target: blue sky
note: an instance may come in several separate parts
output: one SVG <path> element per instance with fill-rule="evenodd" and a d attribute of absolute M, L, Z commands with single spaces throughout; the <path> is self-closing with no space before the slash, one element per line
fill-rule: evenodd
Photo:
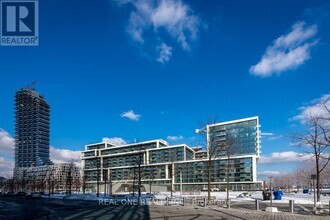
<path fill-rule="evenodd" d="M 128 142 L 161 138 L 173 143 L 186 143 L 192 146 L 201 143 L 193 131 L 210 118 L 217 117 L 219 122 L 259 115 L 263 133 L 272 133 L 263 137 L 262 144 L 263 161 L 259 167 L 260 174 L 290 172 L 300 160 L 294 158 L 299 151 L 290 145 L 289 135 L 301 126 L 299 115 L 329 94 L 330 20 L 330 4 L 326 1 L 273 1 L 206 1 L 183 1 L 165 0 L 159 1 L 135 0 L 109 1 L 69 1 L 39 1 L 39 47 L 0 47 L 1 78 L 0 83 L 0 125 L 2 137 L 0 144 L 0 165 L 9 164 L 11 160 L 8 148 L 14 135 L 14 94 L 17 89 L 37 80 L 36 89 L 43 94 L 51 106 L 51 145 L 55 149 L 82 150 L 86 144 L 116 137 Z M 66 152 L 58 150 L 58 160 L 68 159 Z M 276 161 L 279 155 L 288 159 L 280 164 Z"/>

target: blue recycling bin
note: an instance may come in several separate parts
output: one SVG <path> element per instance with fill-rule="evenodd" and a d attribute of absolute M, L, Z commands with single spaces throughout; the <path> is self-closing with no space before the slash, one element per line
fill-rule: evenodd
<path fill-rule="evenodd" d="M 282 198 L 283 192 L 278 190 L 279 191 L 274 191 L 273 194 L 274 196 L 274 200 L 281 200 Z"/>

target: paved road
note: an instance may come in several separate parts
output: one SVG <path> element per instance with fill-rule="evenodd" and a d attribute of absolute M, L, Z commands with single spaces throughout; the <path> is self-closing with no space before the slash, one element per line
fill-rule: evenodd
<path fill-rule="evenodd" d="M 269 213 L 261 211 L 247 211 L 242 208 L 229 210 L 215 206 L 206 208 L 193 206 L 181 207 L 183 206 L 158 206 L 154 205 L 146 206 L 124 205 L 99 205 L 99 201 L 83 201 L 61 200 L 49 200 L 45 199 L 33 200 L 27 200 L 23 198 L 0 198 L 0 219 L 79 219 L 79 220 L 86 219 L 125 219 L 168 219 L 173 220 L 198 219 L 202 220 L 209 219 L 236 219 L 240 220 L 261 219 L 288 219 L 292 220 L 323 219 L 330 219 L 329 216 L 319 217 L 321 216 L 303 215 L 292 215 L 288 213 Z"/>

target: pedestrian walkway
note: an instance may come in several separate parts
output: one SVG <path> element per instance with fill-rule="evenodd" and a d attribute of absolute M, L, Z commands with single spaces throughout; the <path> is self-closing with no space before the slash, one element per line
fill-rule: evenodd
<path fill-rule="evenodd" d="M 229 209 L 221 208 L 211 208 L 213 211 L 218 212 L 221 216 L 226 217 L 229 219 L 233 219 L 248 220 L 253 219 L 274 220 L 313 220 L 326 219 L 330 219 L 330 218 L 329 214 L 328 216 L 306 215 L 293 214 L 286 212 L 280 212 L 274 213 L 263 211 L 243 211 L 235 209 L 227 210 Z"/>
<path fill-rule="evenodd" d="M 224 220 L 262 220 L 325 220 L 325 219 L 329 220 L 330 216 L 303 215 L 295 214 L 291 214 L 287 212 L 280 212 L 274 213 L 262 211 L 257 211 L 234 209 L 229 210 L 225 208 L 215 207 L 205 207 L 207 208 L 192 206 L 159 206 L 151 205 L 149 207 L 150 219 L 157 219 L 180 220 L 188 220 L 192 219 L 197 220 L 213 219 Z"/>

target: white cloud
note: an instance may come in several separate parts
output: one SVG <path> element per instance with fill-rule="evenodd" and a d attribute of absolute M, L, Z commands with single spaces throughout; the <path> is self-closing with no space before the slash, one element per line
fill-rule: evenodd
<path fill-rule="evenodd" d="M 5 178 L 12 177 L 14 167 L 14 163 L 13 160 L 9 160 L 4 158 L 5 157 L 0 157 L 0 176 L 7 177 Z"/>
<path fill-rule="evenodd" d="M 317 33 L 317 26 L 315 25 L 308 26 L 303 22 L 300 21 L 294 24 L 290 33 L 281 36 L 274 41 L 272 45 L 267 48 L 265 53 L 262 57 L 260 61 L 255 65 L 250 67 L 250 73 L 257 76 L 263 77 L 267 77 L 276 74 L 278 75 L 285 71 L 294 69 L 305 63 L 310 57 L 310 50 L 318 41 L 314 39 L 314 38 Z"/>
<path fill-rule="evenodd" d="M 285 137 L 284 135 L 275 135 L 274 133 L 268 132 L 263 132 L 259 134 L 264 138 L 265 138 L 270 141 L 281 139 Z"/>
<path fill-rule="evenodd" d="M 175 39 L 180 43 L 182 48 L 186 50 L 190 49 L 188 42 L 188 38 L 194 39 L 198 31 L 198 26 L 199 20 L 197 16 L 193 15 L 191 9 L 180 1 L 162 0 L 158 5 L 152 12 L 151 17 L 154 29 L 163 28 Z"/>
<path fill-rule="evenodd" d="M 8 132 L 1 128 L 0 129 L 0 153 L 7 154 L 13 154 L 14 152 L 14 139 Z"/>
<path fill-rule="evenodd" d="M 263 132 L 262 131 L 261 136 L 274 136 L 274 133 L 267 132 Z"/>
<path fill-rule="evenodd" d="M 317 99 L 312 100 L 309 104 L 304 106 L 300 107 L 299 108 L 300 113 L 289 120 L 294 121 L 298 121 L 303 124 L 307 122 L 308 118 L 311 116 L 323 116 L 328 114 L 327 110 L 325 109 L 324 104 L 327 101 L 329 101 L 329 102 L 326 103 L 328 108 L 330 109 L 330 99 L 330 94 L 326 94 Z"/>
<path fill-rule="evenodd" d="M 277 176 L 281 174 L 281 172 L 277 171 L 262 171 L 258 172 L 258 175 L 263 176 Z"/>
<path fill-rule="evenodd" d="M 0 155 L 1 153 L 0 160 L 0 176 L 3 176 L 7 178 L 12 176 L 13 171 L 14 167 L 13 155 L 14 151 L 14 139 L 8 132 L 1 128 L 0 129 Z"/>
<path fill-rule="evenodd" d="M 163 64 L 168 62 L 170 58 L 172 55 L 172 48 L 167 45 L 164 43 L 163 42 L 160 46 L 159 45 L 157 49 L 159 52 L 159 58 L 158 56 L 157 61 L 163 63 Z"/>
<path fill-rule="evenodd" d="M 197 39 L 197 35 L 201 24 L 200 18 L 196 15 L 188 5 L 183 3 L 181 0 L 163 0 L 159 1 L 153 0 L 125 0 L 121 1 L 117 1 L 118 5 L 130 5 L 133 9 L 130 14 L 127 28 L 127 32 L 134 41 L 141 45 L 153 47 L 154 52 L 159 50 L 159 45 L 166 44 L 168 48 L 172 48 L 172 46 L 168 46 L 169 42 L 177 41 L 183 50 L 188 51 L 190 50 L 190 44 Z M 170 52 L 166 57 L 168 62 L 172 54 L 170 50 L 164 50 Z M 165 63 L 159 60 L 159 56 L 157 56 L 156 60 L 163 63 Z M 168 42 L 165 44 L 165 38 Z"/>
<path fill-rule="evenodd" d="M 175 141 L 182 140 L 184 137 L 180 135 L 181 136 L 167 136 L 167 138 L 166 139 L 171 141 Z"/>
<path fill-rule="evenodd" d="M 74 151 L 66 149 L 61 149 L 55 148 L 51 146 L 50 149 L 50 158 L 54 164 L 66 163 L 73 162 L 78 166 L 80 167 L 81 165 L 81 152 L 79 151 Z"/>
<path fill-rule="evenodd" d="M 134 111 L 132 110 L 128 110 L 130 111 L 124 112 L 119 116 L 123 117 L 136 121 L 138 121 L 140 119 L 141 115 L 134 113 Z"/>
<path fill-rule="evenodd" d="M 298 142 L 290 142 L 289 146 L 296 147 L 296 146 L 300 146 L 302 144 Z"/>
<path fill-rule="evenodd" d="M 0 176 L 11 177 L 13 172 L 14 166 L 13 154 L 14 152 L 14 140 L 8 132 L 3 129 L 0 128 L 0 151 L 1 155 L 0 160 Z M 74 151 L 66 149 L 59 149 L 52 147 L 50 147 L 50 158 L 55 164 L 62 163 L 67 163 L 73 161 L 75 161 L 76 166 L 80 166 L 81 162 L 80 155 L 80 151 Z"/>
<path fill-rule="evenodd" d="M 283 135 L 278 135 L 276 136 L 272 136 L 268 137 L 268 140 L 271 141 L 277 140 L 285 138 L 285 136 Z"/>
<path fill-rule="evenodd" d="M 124 145 L 128 143 L 123 139 L 119 137 L 110 137 L 112 138 L 107 137 L 103 137 L 102 140 L 102 142 L 108 142 L 117 146 Z"/>
<path fill-rule="evenodd" d="M 259 163 L 262 164 L 277 164 L 284 163 L 297 162 L 301 162 L 307 160 L 311 158 L 311 155 L 307 154 L 300 154 L 296 152 L 292 151 L 288 151 L 284 152 L 274 152 L 269 156 L 261 156 L 259 160 Z"/>

